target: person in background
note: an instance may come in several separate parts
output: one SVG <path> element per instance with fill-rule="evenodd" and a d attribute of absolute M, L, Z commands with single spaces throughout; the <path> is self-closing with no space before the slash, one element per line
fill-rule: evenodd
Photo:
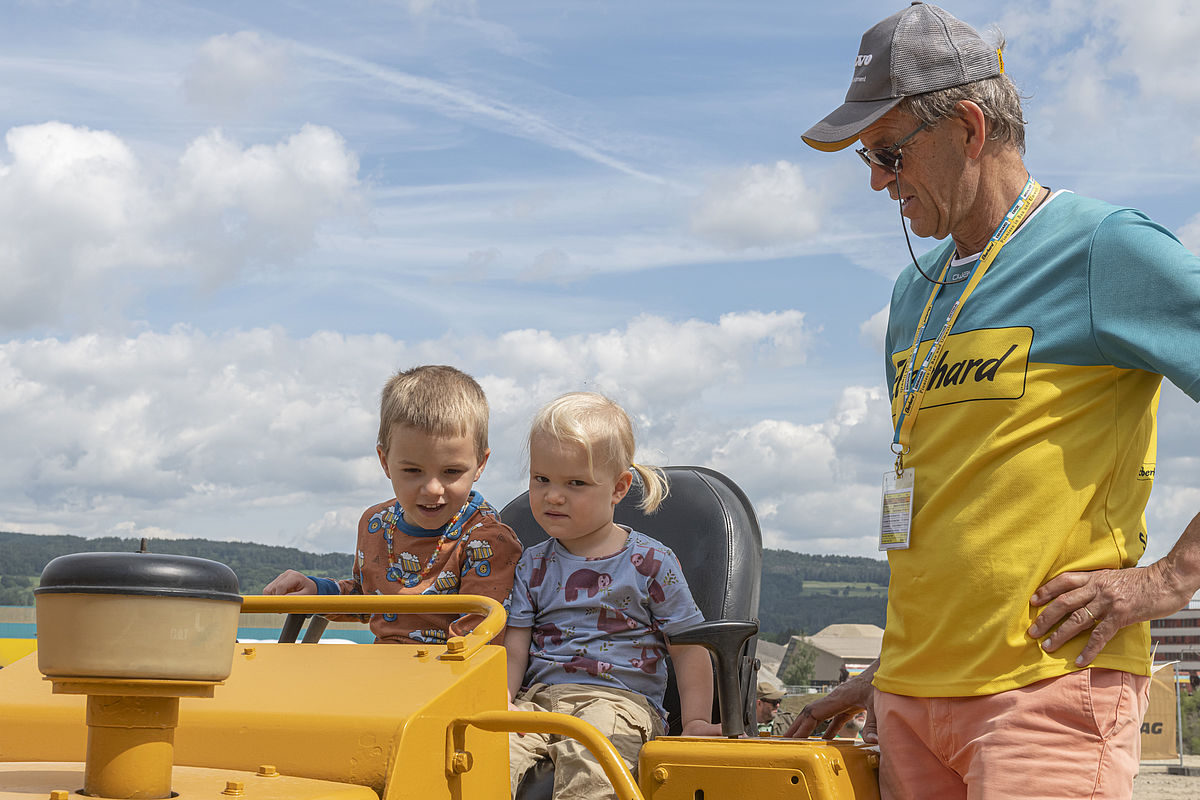
<path fill-rule="evenodd" d="M 782 736 L 791 725 L 795 715 L 780 710 L 781 701 L 787 694 L 786 690 L 765 680 L 760 680 L 757 685 L 756 700 L 756 714 L 758 735 Z"/>

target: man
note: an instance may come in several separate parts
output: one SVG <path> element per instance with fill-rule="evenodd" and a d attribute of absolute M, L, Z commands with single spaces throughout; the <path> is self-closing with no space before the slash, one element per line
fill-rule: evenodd
<path fill-rule="evenodd" d="M 758 733 L 762 735 L 781 736 L 787 731 L 794 719 L 794 715 L 779 710 L 780 704 L 786 693 L 784 689 L 775 686 L 768 681 L 758 681 L 757 690 L 756 713 Z"/>
<path fill-rule="evenodd" d="M 867 670 L 801 711 L 789 735 L 806 736 L 826 717 L 835 732 L 861 708 L 869 711 L 863 739 L 881 742 L 881 793 L 886 797 L 988 798 L 1129 797 L 1139 758 L 1139 723 L 1148 698 L 1149 620 L 1178 610 L 1200 586 L 1200 515 L 1192 520 L 1166 558 L 1137 569 L 1147 542 L 1143 513 L 1154 475 L 1157 398 L 1163 375 L 1200 401 L 1200 260 L 1141 213 L 1041 187 L 1023 165 L 1024 126 L 1018 93 L 1004 71 L 1000 53 L 968 26 L 937 7 L 915 3 L 865 33 L 845 103 L 804 134 L 806 144 L 833 152 L 860 141 L 873 190 L 889 192 L 917 235 L 947 241 L 903 270 L 893 291 L 886 341 L 887 376 L 892 393 L 895 465 L 885 478 L 880 540 L 892 570 L 882 656 Z"/>

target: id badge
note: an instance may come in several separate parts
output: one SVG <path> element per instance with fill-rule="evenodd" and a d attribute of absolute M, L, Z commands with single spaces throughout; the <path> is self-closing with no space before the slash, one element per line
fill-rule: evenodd
<path fill-rule="evenodd" d="M 907 549 L 910 543 L 911 523 L 915 469 L 905 468 L 898 476 L 894 470 L 890 470 L 884 475 L 882 496 L 879 550 Z"/>

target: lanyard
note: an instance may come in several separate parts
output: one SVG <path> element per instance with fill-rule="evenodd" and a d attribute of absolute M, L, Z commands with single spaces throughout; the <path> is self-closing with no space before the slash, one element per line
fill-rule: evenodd
<path fill-rule="evenodd" d="M 909 452 L 912 433 L 924 394 L 927 389 L 931 375 L 930 368 L 944 344 L 963 306 L 1003 247 L 1030 213 L 1042 187 L 1035 179 L 1029 177 L 1021 193 L 1009 210 L 982 252 L 977 266 L 959 298 L 952 306 L 941 331 L 924 358 L 919 371 L 914 371 L 913 366 L 934 304 L 942 287 L 935 285 L 921 315 L 908 358 L 905 364 L 900 385 L 903 392 L 903 400 L 896 424 L 892 449 L 896 456 L 896 474 L 903 471 L 903 456 Z M 953 256 L 952 251 L 937 280 L 944 280 Z"/>

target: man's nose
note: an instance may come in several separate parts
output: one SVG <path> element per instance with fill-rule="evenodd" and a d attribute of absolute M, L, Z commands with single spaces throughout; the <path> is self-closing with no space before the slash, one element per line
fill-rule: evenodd
<path fill-rule="evenodd" d="M 876 191 L 884 191 L 890 184 L 896 180 L 896 174 L 894 171 L 872 163 L 870 167 L 871 174 L 870 181 L 871 188 Z"/>

